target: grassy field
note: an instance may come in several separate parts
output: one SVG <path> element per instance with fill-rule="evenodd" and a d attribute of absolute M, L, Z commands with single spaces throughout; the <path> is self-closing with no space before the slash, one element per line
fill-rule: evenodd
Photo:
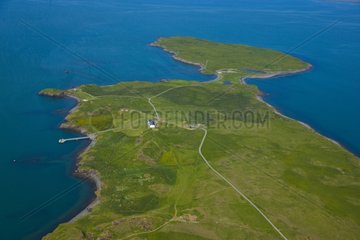
<path fill-rule="evenodd" d="M 95 171 L 103 183 L 98 195 L 100 203 L 93 208 L 90 213 L 74 222 L 62 224 L 43 239 L 228 239 L 280 239 L 280 235 L 271 226 L 251 205 L 210 169 L 199 155 L 198 149 L 204 134 L 203 128 L 208 131 L 202 150 L 209 163 L 258 206 L 261 210 L 288 239 L 357 239 L 360 234 L 360 176 L 359 159 L 347 151 L 297 122 L 277 115 L 273 110 L 256 98 L 259 93 L 256 87 L 242 84 L 238 79 L 248 76 L 262 76 L 270 74 L 306 70 L 310 65 L 290 56 L 271 50 L 239 45 L 228 45 L 190 38 L 160 38 L 155 45 L 174 53 L 176 57 L 202 66 L 202 71 L 207 74 L 219 74 L 219 80 L 205 83 L 177 80 L 157 83 L 139 82 L 127 82 L 109 86 L 84 85 L 74 89 L 64 91 L 51 89 L 41 92 L 53 96 L 72 95 L 80 100 L 78 109 L 67 115 L 66 127 L 79 129 L 96 136 L 96 145 L 80 157 L 79 172 Z M 160 117 L 156 129 L 147 128 L 146 120 L 155 118 L 156 114 L 150 102 L 155 106 Z"/>

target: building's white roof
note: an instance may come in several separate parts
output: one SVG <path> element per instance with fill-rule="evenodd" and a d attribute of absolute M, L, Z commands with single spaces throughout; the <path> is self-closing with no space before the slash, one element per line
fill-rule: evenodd
<path fill-rule="evenodd" d="M 156 122 L 153 120 L 148 120 L 147 123 L 149 128 L 155 128 L 156 126 Z"/>

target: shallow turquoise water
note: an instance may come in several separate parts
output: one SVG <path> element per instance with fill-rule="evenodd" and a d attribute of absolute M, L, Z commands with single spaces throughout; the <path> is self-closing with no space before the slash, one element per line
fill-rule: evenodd
<path fill-rule="evenodd" d="M 1 0 L 0 5 L 0 79 L 3 91 L 0 97 L 0 122 L 3 129 L 1 135 L 0 184 L 0 239 L 37 239 L 60 223 L 70 218 L 92 198 L 92 185 L 71 176 L 77 153 L 86 146 L 87 142 L 59 145 L 56 139 L 77 135 L 57 129 L 67 112 L 76 103 L 70 100 L 52 99 L 38 96 L 36 92 L 47 87 L 67 88 L 86 83 L 109 84 L 119 81 L 132 80 L 158 81 L 165 78 L 208 80 L 208 76 L 201 75 L 195 67 L 175 62 L 168 54 L 147 45 L 161 36 L 185 35 L 232 43 L 241 43 L 287 51 L 335 21 L 342 20 L 338 24 L 295 50 L 293 54 L 314 64 L 314 69 L 308 73 L 265 81 L 251 80 L 269 95 L 265 98 L 286 114 L 306 122 L 324 134 L 339 141 L 355 153 L 360 155 L 360 115 L 359 111 L 360 69 L 360 5 L 353 3 L 342 3 L 331 1 L 294 0 L 290 1 L 197 1 L 151 1 L 146 0 L 128 1 L 80 1 L 11 1 Z M 106 73 L 94 68 L 85 59 L 105 69 Z"/>

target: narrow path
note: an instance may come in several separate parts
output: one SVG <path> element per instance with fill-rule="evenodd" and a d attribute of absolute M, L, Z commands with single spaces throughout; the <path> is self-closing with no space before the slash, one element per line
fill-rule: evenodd
<path fill-rule="evenodd" d="M 153 233 L 157 231 L 174 221 L 175 221 L 177 215 L 177 211 L 176 204 L 174 206 L 174 213 L 173 217 L 164 223 L 152 230 L 148 231 L 134 233 L 129 235 L 122 238 L 120 239 L 122 240 L 132 238 L 136 236 L 147 234 Z"/>
<path fill-rule="evenodd" d="M 165 93 L 174 89 L 185 87 L 189 87 L 187 86 L 175 86 L 177 87 L 173 87 L 166 90 L 162 92 L 160 92 L 160 93 L 149 98 L 148 99 L 149 104 L 151 105 L 155 113 L 157 120 L 158 121 L 160 121 L 160 117 L 155 106 L 151 101 L 152 99 L 157 97 Z"/>
<path fill-rule="evenodd" d="M 160 121 L 160 117 L 155 106 L 154 105 L 151 101 L 151 98 L 148 98 L 148 101 L 149 103 L 152 107 L 154 111 L 156 116 L 156 120 L 159 121 Z"/>
<path fill-rule="evenodd" d="M 287 240 L 287 239 L 283 234 L 271 221 L 252 201 L 243 193 L 227 179 L 225 177 L 212 167 L 212 166 L 207 160 L 205 157 L 202 152 L 202 148 L 204 143 L 207 136 L 207 129 L 203 128 L 200 128 L 204 131 L 204 135 L 200 144 L 199 147 L 198 151 L 200 155 L 208 167 L 217 175 L 221 178 L 227 183 L 240 195 L 254 208 L 255 208 L 257 212 L 259 212 L 262 216 L 273 228 L 283 239 Z"/>
<path fill-rule="evenodd" d="M 177 87 L 173 87 L 163 91 L 164 92 L 161 92 L 158 94 L 151 97 L 152 98 L 158 97 L 159 96 L 171 90 L 184 87 L 190 87 L 188 86 L 175 86 Z"/>
<path fill-rule="evenodd" d="M 271 221 L 250 199 L 234 185 L 226 178 L 215 169 L 212 166 L 207 160 L 203 154 L 202 152 L 202 148 L 208 133 L 207 129 L 203 128 L 200 128 L 204 131 L 204 135 L 199 146 L 198 151 L 200 155 L 208 167 L 217 175 L 227 183 L 242 197 L 264 218 L 271 226 L 284 240 L 288 240 L 285 236 Z M 185 87 L 187 86 L 180 86 L 176 87 L 170 88 L 160 93 L 149 98 L 148 99 L 149 104 L 152 106 L 156 115 L 157 121 L 160 121 L 160 117 L 154 104 L 151 102 L 152 98 L 158 97 L 159 96 L 169 91 L 178 88 Z M 150 233 L 156 231 L 160 229 L 171 222 L 173 218 L 166 222 L 157 228 L 151 231 L 145 233 Z M 175 215 L 177 211 L 175 204 Z M 127 237 L 126 238 L 134 236 L 135 235 L 131 235 Z M 144 234 L 145 232 L 144 233 L 140 233 L 140 234 Z"/>

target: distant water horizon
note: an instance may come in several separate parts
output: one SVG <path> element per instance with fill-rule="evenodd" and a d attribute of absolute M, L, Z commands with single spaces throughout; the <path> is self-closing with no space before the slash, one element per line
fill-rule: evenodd
<path fill-rule="evenodd" d="M 37 92 L 48 87 L 66 89 L 85 84 L 107 85 L 123 81 L 139 80 L 157 82 L 163 79 L 178 79 L 206 81 L 213 77 L 199 73 L 199 68 L 179 62 L 160 49 L 148 45 L 162 36 L 191 36 L 220 42 L 244 44 L 287 52 L 312 64 L 314 68 L 308 72 L 290 76 L 263 80 L 252 79 L 247 83 L 256 84 L 265 95 L 264 99 L 285 115 L 304 122 L 320 133 L 337 141 L 355 154 L 360 156 L 360 113 L 358 109 L 360 85 L 360 4 L 351 2 L 312 0 L 276 0 L 272 1 L 248 0 L 203 0 L 196 3 L 188 0 L 150 1 L 146 0 L 64 1 L 35 1 L 5 0 L 0 2 L 0 79 L 4 90 L 0 96 L 0 121 L 2 128 L 0 170 L 0 190 L 4 196 L 0 201 L 0 239 L 39 239 L 61 223 L 70 219 L 84 208 L 94 195 L 93 185 L 74 176 L 73 172 L 78 154 L 87 146 L 87 142 L 70 142 L 66 144 L 58 144 L 57 139 L 78 136 L 75 132 L 58 129 L 67 113 L 77 103 L 70 99 L 55 99 L 39 96 Z M 94 66 L 98 66 L 106 71 L 101 71 Z"/>

